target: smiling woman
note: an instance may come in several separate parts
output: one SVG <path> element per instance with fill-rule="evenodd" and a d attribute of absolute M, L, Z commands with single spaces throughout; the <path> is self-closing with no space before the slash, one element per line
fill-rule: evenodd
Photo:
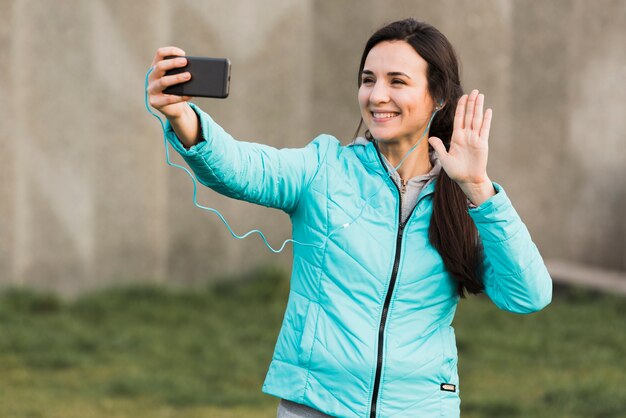
<path fill-rule="evenodd" d="M 372 136 L 383 142 L 387 155 L 399 145 L 408 150 L 422 134 L 435 106 L 429 93 L 427 75 L 428 64 L 410 45 L 403 41 L 386 41 L 378 44 L 368 53 L 362 75 L 358 97 L 362 116 Z M 416 152 L 424 157 L 428 154 Z M 406 152 L 396 155 L 402 157 Z"/>
<path fill-rule="evenodd" d="M 362 117 L 357 133 L 365 123 L 365 138 L 359 137 L 346 146 L 330 135 L 320 135 L 303 148 L 277 149 L 263 144 L 237 141 L 187 97 L 164 95 L 163 89 L 186 79 L 164 75 L 168 69 L 185 66 L 184 59 L 163 60 L 167 55 L 185 55 L 178 47 L 160 48 L 155 56 L 148 86 L 150 104 L 167 117 L 166 139 L 183 157 L 202 184 L 230 197 L 284 210 L 293 223 L 293 268 L 286 312 L 262 391 L 281 398 L 278 417 L 459 417 L 460 405 L 455 332 L 451 325 L 459 299 L 467 293 L 485 293 L 500 309 L 527 314 L 541 309 L 551 302 L 552 283 L 540 254 L 501 185 L 491 181 L 486 173 L 491 110 L 483 112 L 484 96 L 476 90 L 463 95 L 455 52 L 443 34 L 429 24 L 408 19 L 389 24 L 373 34 L 365 46 L 358 74 L 358 99 Z"/>

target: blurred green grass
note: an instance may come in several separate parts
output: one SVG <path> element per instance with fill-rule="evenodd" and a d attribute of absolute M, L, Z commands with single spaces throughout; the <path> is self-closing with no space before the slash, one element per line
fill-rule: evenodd
<path fill-rule="evenodd" d="M 243 276 L 227 278 L 219 284 L 193 289 L 175 289 L 153 284 L 100 290 L 68 303 L 52 295 L 25 289 L 7 289 L 0 294 L 0 417 L 30 418 L 117 417 L 275 417 L 277 400 L 261 393 L 261 387 L 279 330 L 289 290 L 287 273 L 277 268 L 264 267 Z M 533 315 L 518 315 L 500 311 L 484 296 L 461 300 L 454 324 L 458 341 L 462 417 L 617 418 L 626 417 L 626 392 L 624 388 L 626 333 L 626 307 L 624 298 L 579 290 L 558 288 L 551 306 Z"/>

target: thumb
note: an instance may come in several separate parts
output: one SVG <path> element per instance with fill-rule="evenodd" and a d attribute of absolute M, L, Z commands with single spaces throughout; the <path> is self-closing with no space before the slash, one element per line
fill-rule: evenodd
<path fill-rule="evenodd" d="M 443 159 L 447 156 L 447 152 L 445 146 L 441 140 L 437 137 L 430 137 L 428 140 L 429 144 L 434 148 L 437 153 L 439 158 Z"/>

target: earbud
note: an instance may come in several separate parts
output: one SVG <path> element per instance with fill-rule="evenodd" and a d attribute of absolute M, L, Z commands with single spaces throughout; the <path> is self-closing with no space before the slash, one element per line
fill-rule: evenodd
<path fill-rule="evenodd" d="M 436 111 L 441 110 L 444 106 L 444 104 L 442 100 L 440 100 L 439 99 L 438 104 L 435 108 Z"/>

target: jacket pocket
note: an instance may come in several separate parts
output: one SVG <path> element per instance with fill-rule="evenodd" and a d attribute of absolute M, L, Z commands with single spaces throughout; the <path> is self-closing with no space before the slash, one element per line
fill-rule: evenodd
<path fill-rule="evenodd" d="M 300 342 L 298 356 L 299 363 L 303 366 L 308 367 L 312 353 L 316 332 L 317 321 L 319 312 L 319 305 L 313 301 L 309 302 L 302 332 L 302 336 Z"/>
<path fill-rule="evenodd" d="M 440 370 L 439 394 L 440 398 L 440 418 L 458 418 L 460 414 L 459 382 L 457 368 L 458 356 L 454 329 L 450 326 L 442 326 L 440 331 L 442 346 L 442 362 Z"/>
<path fill-rule="evenodd" d="M 448 383 L 458 385 L 458 375 L 457 371 L 458 355 L 454 328 L 450 326 L 442 326 L 440 332 L 442 347 L 442 356 L 441 373 L 442 383 Z"/>

